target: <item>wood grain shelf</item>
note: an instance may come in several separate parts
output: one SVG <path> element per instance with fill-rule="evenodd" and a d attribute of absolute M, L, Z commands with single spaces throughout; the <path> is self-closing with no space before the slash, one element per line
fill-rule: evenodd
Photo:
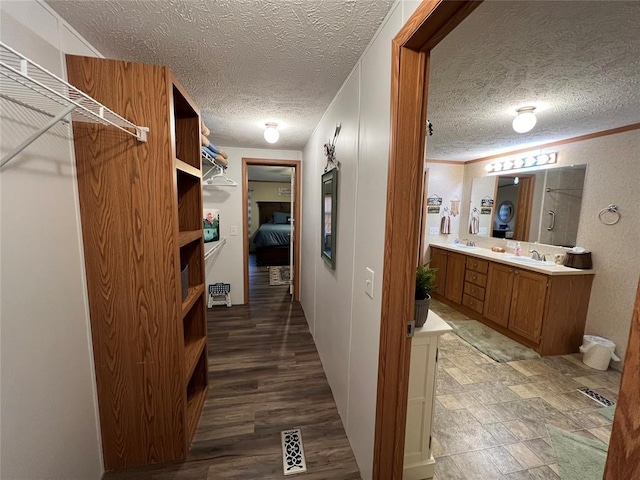
<path fill-rule="evenodd" d="M 191 309 L 197 300 L 200 298 L 204 291 L 204 284 L 200 284 L 196 286 L 189 288 L 187 297 L 182 303 L 182 311 L 181 318 L 184 319 Z"/>
<path fill-rule="evenodd" d="M 204 337 L 199 339 L 191 341 L 185 345 L 185 384 L 188 384 L 192 376 L 202 352 L 206 344 L 207 339 Z"/>
<path fill-rule="evenodd" d="M 139 149 L 135 140 L 114 135 L 112 127 L 73 121 L 76 169 L 92 175 L 78 175 L 78 193 L 81 211 L 88 296 L 105 471 L 110 471 L 185 460 L 202 407 L 207 385 L 207 346 L 202 187 L 199 110 L 167 67 L 71 55 L 67 59 L 67 74 L 71 84 L 116 111 L 123 111 L 151 129 L 144 147 Z M 158 355 L 143 368 L 134 368 L 141 352 L 149 349 Z M 105 205 L 116 213 L 108 229 L 101 227 Z M 133 208 L 143 218 L 154 218 L 153 222 L 129 222 L 126 214 Z M 182 271 L 188 265 L 187 298 L 182 302 Z M 150 333 L 141 338 L 138 328 Z M 123 251 L 132 253 L 121 262 Z M 136 184 L 131 184 L 131 175 L 136 175 Z"/>
<path fill-rule="evenodd" d="M 198 169 L 177 158 L 175 160 L 175 165 L 176 169 L 182 172 L 190 175 L 196 178 L 202 178 L 202 172 Z"/>
<path fill-rule="evenodd" d="M 203 230 L 193 230 L 191 231 L 181 231 L 179 234 L 179 246 L 182 247 L 192 242 L 200 239 L 203 235 Z"/>
<path fill-rule="evenodd" d="M 187 421 L 187 442 L 190 444 L 195 433 L 200 415 L 208 389 L 208 386 L 204 385 L 200 385 L 194 390 L 193 394 L 189 396 L 187 403 L 187 409 L 186 413 Z"/>

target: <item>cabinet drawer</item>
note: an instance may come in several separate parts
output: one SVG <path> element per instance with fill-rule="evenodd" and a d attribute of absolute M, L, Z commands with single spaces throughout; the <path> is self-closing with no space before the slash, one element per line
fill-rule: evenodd
<path fill-rule="evenodd" d="M 487 277 L 485 274 L 479 273 L 475 271 L 469 270 L 467 269 L 465 277 L 466 281 L 482 287 L 485 287 L 487 283 Z"/>
<path fill-rule="evenodd" d="M 466 294 L 464 294 L 462 304 L 474 310 L 479 313 L 483 313 L 483 302 Z"/>
<path fill-rule="evenodd" d="M 469 295 L 481 301 L 484 301 L 485 295 L 485 290 L 484 288 L 469 282 L 465 282 L 464 293 Z"/>
<path fill-rule="evenodd" d="M 481 260 L 473 257 L 469 256 L 466 265 L 468 269 L 473 270 L 480 273 L 486 274 L 488 270 L 488 261 Z"/>

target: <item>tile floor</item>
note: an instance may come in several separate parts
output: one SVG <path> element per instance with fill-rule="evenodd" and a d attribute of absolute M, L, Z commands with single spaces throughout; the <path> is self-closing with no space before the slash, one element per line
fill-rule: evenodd
<path fill-rule="evenodd" d="M 594 411 L 602 406 L 576 390 L 585 385 L 612 399 L 616 400 L 621 374 L 616 371 L 599 372 L 582 364 L 579 355 L 544 357 L 540 359 L 497 363 L 454 334 L 448 333 L 441 337 L 433 441 L 433 450 L 436 461 L 436 480 L 493 480 L 560 479 L 558 467 L 545 425 L 548 424 L 608 443 L 612 423 Z M 443 319 L 464 319 L 463 315 L 437 301 L 432 307 Z"/>

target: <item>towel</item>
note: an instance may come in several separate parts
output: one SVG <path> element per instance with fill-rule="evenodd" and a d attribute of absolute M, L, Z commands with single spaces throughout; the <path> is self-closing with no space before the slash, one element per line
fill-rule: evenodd
<path fill-rule="evenodd" d="M 470 218 L 469 233 L 472 234 L 478 234 L 479 230 L 479 217 L 472 215 L 471 220 Z"/>
<path fill-rule="evenodd" d="M 205 124 L 203 120 L 201 120 L 201 131 L 202 135 L 207 136 L 211 133 L 209 129 Z"/>
<path fill-rule="evenodd" d="M 226 159 L 228 159 L 228 155 L 227 154 L 223 149 L 219 149 L 219 155 L 223 156 Z"/>
<path fill-rule="evenodd" d="M 205 135 L 201 135 L 201 146 L 205 146 L 206 147 L 210 145 L 210 143 L 208 139 Z"/>
<path fill-rule="evenodd" d="M 224 167 L 227 167 L 228 165 L 228 160 L 223 157 L 220 155 L 216 155 L 214 158 L 218 164 Z"/>
<path fill-rule="evenodd" d="M 451 215 L 455 217 L 456 216 L 459 214 L 459 210 L 460 200 L 451 200 L 450 205 L 451 203 L 451 209 L 450 207 L 451 213 Z"/>
<path fill-rule="evenodd" d="M 450 234 L 450 219 L 449 215 L 446 215 L 441 217 L 440 233 L 443 234 Z"/>
<path fill-rule="evenodd" d="M 205 146 L 205 147 L 211 155 L 211 156 L 215 157 L 216 155 L 220 154 L 220 150 L 212 143 L 210 142 L 208 146 Z"/>

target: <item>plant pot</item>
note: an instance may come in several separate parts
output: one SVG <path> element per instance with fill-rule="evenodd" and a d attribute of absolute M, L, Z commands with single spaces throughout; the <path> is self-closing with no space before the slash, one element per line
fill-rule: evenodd
<path fill-rule="evenodd" d="M 415 300 L 415 324 L 416 328 L 421 328 L 426 322 L 429 310 L 429 304 L 431 297 L 429 294 L 426 299 L 420 300 Z"/>

